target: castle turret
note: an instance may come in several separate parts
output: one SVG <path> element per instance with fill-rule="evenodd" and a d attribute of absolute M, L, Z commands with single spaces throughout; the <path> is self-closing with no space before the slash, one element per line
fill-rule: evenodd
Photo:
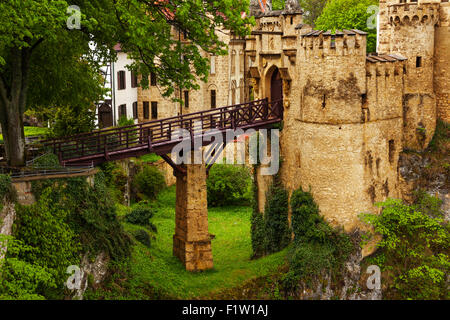
<path fill-rule="evenodd" d="M 383 31 L 380 41 L 380 51 L 387 51 L 387 53 L 399 54 L 407 58 L 405 83 L 404 88 L 403 115 L 404 147 L 410 149 L 421 150 L 427 147 L 434 133 L 436 124 L 436 99 L 434 89 L 434 60 L 435 38 L 435 27 L 439 20 L 439 2 L 414 2 L 400 3 L 388 0 L 384 3 L 380 2 L 381 10 L 381 21 L 388 19 L 387 30 Z"/>

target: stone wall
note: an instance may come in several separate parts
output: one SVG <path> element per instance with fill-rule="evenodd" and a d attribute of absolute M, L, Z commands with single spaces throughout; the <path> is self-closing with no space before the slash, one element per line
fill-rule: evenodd
<path fill-rule="evenodd" d="M 440 119 L 450 122 L 450 62 L 450 2 L 445 3 L 443 1 L 440 5 L 440 20 L 439 24 L 436 28 L 435 33 L 434 79 L 434 84 L 437 101 L 437 114 Z"/>
<path fill-rule="evenodd" d="M 187 271 L 201 271 L 213 268 L 213 261 L 211 245 L 211 236 L 208 230 L 208 215 L 207 202 L 206 179 L 206 170 L 205 165 L 186 165 L 186 174 L 178 174 L 176 188 L 176 225 L 175 234 L 173 237 L 173 253 L 185 266 Z"/>

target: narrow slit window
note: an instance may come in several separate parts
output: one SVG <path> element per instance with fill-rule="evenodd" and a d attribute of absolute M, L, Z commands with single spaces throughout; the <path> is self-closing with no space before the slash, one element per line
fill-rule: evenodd
<path fill-rule="evenodd" d="M 422 58 L 421 56 L 417 56 L 416 59 L 416 68 L 418 68 L 422 67 Z"/>
<path fill-rule="evenodd" d="M 150 102 L 147 101 L 143 102 L 143 109 L 144 119 L 148 120 L 149 118 L 149 103 Z"/>

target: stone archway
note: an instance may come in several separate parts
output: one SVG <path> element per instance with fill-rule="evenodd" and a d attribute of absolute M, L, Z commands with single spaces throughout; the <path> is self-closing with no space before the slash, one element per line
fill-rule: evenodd
<path fill-rule="evenodd" d="M 266 75 L 266 97 L 269 98 L 269 101 L 275 101 L 283 99 L 283 82 L 279 68 L 275 66 L 272 66 L 269 70 Z"/>

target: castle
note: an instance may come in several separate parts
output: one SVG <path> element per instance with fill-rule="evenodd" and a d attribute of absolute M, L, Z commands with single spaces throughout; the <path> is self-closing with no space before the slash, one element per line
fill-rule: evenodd
<path fill-rule="evenodd" d="M 241 38 L 229 33 L 220 35 L 229 46 L 229 54 L 225 56 L 210 56 L 211 68 L 208 83 L 200 83 L 200 90 L 177 92 L 186 102 L 184 106 L 162 97 L 157 86 L 157 79 L 151 79 L 149 89 L 144 90 L 136 85 L 133 89 L 133 103 L 115 103 L 118 114 L 133 116 L 137 121 L 142 122 L 234 104 L 261 98 L 284 99 L 284 122 L 280 138 L 282 163 L 280 171 L 281 180 L 290 193 L 300 187 L 311 190 L 325 218 L 334 225 L 341 225 L 348 231 L 360 226 L 358 213 L 377 211 L 373 204 L 389 197 L 402 197 L 398 169 L 399 154 L 405 149 L 422 150 L 426 148 L 434 134 L 437 118 L 450 122 L 450 3 L 446 0 L 411 1 L 401 0 L 380 0 L 378 53 L 366 54 L 367 33 L 358 30 L 318 31 L 302 23 L 303 12 L 296 0 L 287 0 L 285 10 L 260 12 L 258 2 L 251 0 L 251 13 L 257 19 L 250 36 Z M 257 176 L 259 211 L 264 210 L 265 194 L 273 177 Z M 125 53 L 118 58 L 127 60 Z"/>

